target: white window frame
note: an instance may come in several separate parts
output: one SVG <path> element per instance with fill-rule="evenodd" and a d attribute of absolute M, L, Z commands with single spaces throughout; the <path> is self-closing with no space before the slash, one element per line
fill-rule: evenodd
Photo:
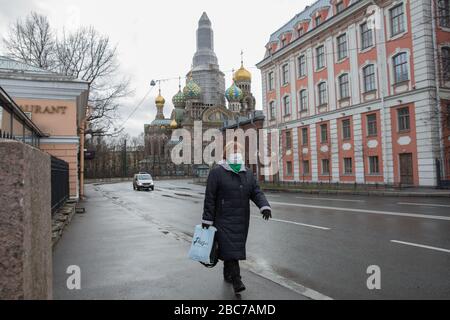
<path fill-rule="evenodd" d="M 290 65 L 289 61 L 285 61 L 287 62 L 282 63 L 281 68 L 281 75 L 280 80 L 282 88 L 283 87 L 289 85 L 290 81 Z M 287 67 L 287 72 L 286 81 L 284 81 L 284 70 L 283 70 L 286 65 Z"/>
<path fill-rule="evenodd" d="M 373 91 L 366 91 L 365 89 L 364 72 L 364 68 L 368 66 L 369 65 L 374 65 L 375 73 L 375 88 L 373 92 L 377 92 L 378 95 L 378 67 L 375 61 L 366 61 L 360 68 L 359 72 L 360 76 L 360 83 L 361 93 L 364 94 L 365 94 Z"/>
<path fill-rule="evenodd" d="M 336 79 L 338 96 L 339 96 L 339 100 L 346 99 L 350 99 L 351 97 L 351 85 L 350 72 L 346 71 L 342 71 L 337 77 Z M 348 91 L 348 96 L 342 98 L 341 85 L 340 81 L 342 76 L 345 76 L 343 75 L 347 75 Z"/>
<path fill-rule="evenodd" d="M 329 96 L 329 93 L 327 81 L 323 80 L 319 80 L 316 86 L 317 105 L 317 107 L 323 106 L 328 104 L 329 103 L 328 98 L 329 100 L 328 94 Z M 325 99 L 326 101 L 321 103 L 319 86 L 322 84 L 323 82 L 325 85 Z"/>
<path fill-rule="evenodd" d="M 309 102 L 308 99 L 308 89 L 303 87 L 298 91 L 299 111 L 300 112 L 304 112 L 308 111 Z M 302 92 L 305 92 L 306 95 L 305 100 L 305 105 L 303 109 L 302 107 Z"/>
<path fill-rule="evenodd" d="M 349 58 L 349 57 L 348 36 L 346 31 L 342 31 L 342 32 L 338 34 L 335 38 L 335 50 L 336 54 L 335 61 L 338 63 L 342 62 Z M 338 38 L 340 38 L 341 37 L 345 37 L 346 43 L 346 53 L 345 57 L 341 58 L 339 58 L 339 45 Z"/>
<path fill-rule="evenodd" d="M 283 116 L 290 116 L 292 113 L 292 102 L 289 94 L 285 94 L 282 98 L 282 106 Z M 288 98 L 289 100 L 289 113 L 286 113 L 285 99 Z"/>
<path fill-rule="evenodd" d="M 401 37 L 407 33 L 408 33 L 407 13 L 406 6 L 406 1 L 397 1 L 399 0 L 395 1 L 389 6 L 385 8 L 385 14 L 387 22 L 387 39 L 390 40 L 394 40 Z M 399 6 L 397 5 L 402 5 L 403 9 L 403 22 L 404 30 L 396 35 L 392 35 L 392 26 L 391 15 L 391 11 L 393 8 Z"/>
<path fill-rule="evenodd" d="M 268 109 L 269 121 L 275 121 L 277 116 L 277 110 L 276 101 L 274 100 L 270 100 L 268 104 Z M 274 112 L 273 116 L 272 114 L 272 103 L 274 107 L 274 109 L 273 107 Z"/>
<path fill-rule="evenodd" d="M 305 52 L 303 52 L 297 56 L 296 59 L 297 73 L 297 77 L 298 79 L 302 79 L 306 77 L 307 75 L 307 67 L 308 69 L 307 61 L 307 57 Z M 305 68 L 304 73 L 302 76 L 300 73 L 300 61 L 299 61 L 301 57 L 303 57 L 305 62 L 304 63 Z"/>
<path fill-rule="evenodd" d="M 320 44 L 315 47 L 313 53 L 314 66 L 315 72 L 319 72 L 323 70 L 327 67 L 326 54 L 326 48 L 325 44 Z M 318 60 L 317 49 L 321 47 L 323 47 L 323 66 L 319 68 L 318 65 Z"/>
<path fill-rule="evenodd" d="M 359 50 L 357 50 L 361 53 L 366 52 L 372 50 L 375 46 L 376 45 L 375 28 L 372 27 L 370 30 L 371 30 L 372 36 L 372 45 L 366 48 L 363 48 L 362 45 L 362 35 L 361 28 L 363 24 L 367 23 L 368 26 L 370 26 L 370 20 L 367 18 L 364 19 L 358 23 L 357 28 L 357 42 Z"/>

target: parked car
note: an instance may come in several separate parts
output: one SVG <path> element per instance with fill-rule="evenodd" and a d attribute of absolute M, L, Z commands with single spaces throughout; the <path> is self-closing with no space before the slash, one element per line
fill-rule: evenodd
<path fill-rule="evenodd" d="M 150 190 L 150 188 L 153 192 L 154 188 L 154 183 L 152 177 L 149 173 L 139 173 L 134 175 L 133 182 L 133 190 L 137 190 L 139 191 L 143 189 Z"/>

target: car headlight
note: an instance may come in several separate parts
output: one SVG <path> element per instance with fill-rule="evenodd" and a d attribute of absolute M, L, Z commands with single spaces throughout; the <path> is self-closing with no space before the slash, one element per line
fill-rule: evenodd
<path fill-rule="evenodd" d="M 137 182 L 137 185 L 142 185 L 142 183 L 141 182 Z"/>

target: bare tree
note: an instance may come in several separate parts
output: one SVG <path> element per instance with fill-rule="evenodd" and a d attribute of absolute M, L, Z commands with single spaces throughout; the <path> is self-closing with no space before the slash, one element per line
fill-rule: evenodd
<path fill-rule="evenodd" d="M 89 124 L 88 132 L 94 135 L 118 135 L 121 131 L 114 130 L 115 122 L 118 118 L 117 112 L 120 103 L 120 99 L 130 94 L 128 79 L 119 76 L 119 65 L 117 61 L 117 47 L 112 44 L 108 36 L 102 35 L 92 27 L 82 27 L 73 32 L 63 31 L 61 37 L 56 37 L 52 31 L 46 17 L 33 12 L 23 21 L 19 20 L 11 27 L 8 39 L 4 39 L 7 50 L 7 55 L 11 57 L 32 65 L 85 81 L 90 82 L 90 91 L 89 100 L 90 110 L 87 120 Z"/>
<path fill-rule="evenodd" d="M 25 20 L 18 20 L 10 26 L 8 37 L 3 39 L 6 49 L 7 55 L 30 65 L 51 70 L 54 66 L 54 57 L 55 39 L 48 20 L 46 16 L 40 15 L 33 11 Z"/>

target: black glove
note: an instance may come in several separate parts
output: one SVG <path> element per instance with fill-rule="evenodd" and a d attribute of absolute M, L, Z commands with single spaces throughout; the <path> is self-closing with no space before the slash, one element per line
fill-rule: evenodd
<path fill-rule="evenodd" d="M 271 210 L 266 209 L 262 211 L 263 219 L 268 220 L 270 219 L 268 218 L 272 218 L 271 211 Z"/>
<path fill-rule="evenodd" d="M 210 225 L 205 223 L 202 223 L 202 228 L 207 229 L 208 229 Z"/>

